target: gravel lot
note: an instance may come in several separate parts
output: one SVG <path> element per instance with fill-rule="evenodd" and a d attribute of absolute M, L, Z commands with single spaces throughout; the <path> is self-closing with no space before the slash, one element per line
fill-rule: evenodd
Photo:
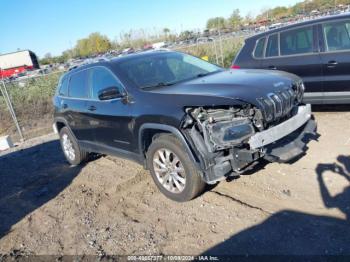
<path fill-rule="evenodd" d="M 0 254 L 98 254 L 185 254 L 196 255 L 204 253 L 211 254 L 350 254 L 350 111 L 330 112 L 325 109 L 318 109 L 315 116 L 318 123 L 319 141 L 310 141 L 307 155 L 292 164 L 261 164 L 253 174 L 247 174 L 229 182 L 223 181 L 196 199 L 186 203 L 177 203 L 167 199 L 158 192 L 149 174 L 138 165 L 118 158 L 102 157 L 95 159 L 80 167 L 70 167 L 65 161 L 56 136 L 50 135 L 29 141 L 11 151 L 0 153 Z"/>

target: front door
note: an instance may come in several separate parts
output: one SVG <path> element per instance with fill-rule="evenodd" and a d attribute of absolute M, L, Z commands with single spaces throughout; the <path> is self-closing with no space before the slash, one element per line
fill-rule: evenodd
<path fill-rule="evenodd" d="M 130 151 L 132 134 L 131 104 L 126 102 L 125 98 L 119 98 L 108 100 L 99 100 L 98 93 L 105 88 L 116 87 L 120 90 L 120 93 L 125 94 L 125 91 L 120 81 L 116 77 L 108 68 L 101 66 L 90 68 L 91 100 L 88 101 L 87 108 L 89 112 L 89 119 L 91 128 L 94 130 L 95 136 L 95 142 L 99 147 L 111 150 Z"/>

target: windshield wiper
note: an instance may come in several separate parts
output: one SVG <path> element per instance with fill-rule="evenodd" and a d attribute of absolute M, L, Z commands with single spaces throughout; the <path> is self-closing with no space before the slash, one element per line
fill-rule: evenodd
<path fill-rule="evenodd" d="M 196 78 L 198 78 L 202 77 L 216 73 L 221 72 L 221 70 L 217 70 L 215 71 L 204 73 L 200 73 L 196 75 Z"/>
<path fill-rule="evenodd" d="M 195 76 L 198 78 L 203 77 L 208 75 L 212 73 L 209 72 L 207 73 L 200 73 Z"/>
<path fill-rule="evenodd" d="M 160 82 L 154 85 L 144 86 L 140 88 L 143 89 L 147 89 L 159 87 L 170 86 L 176 84 L 173 82 L 167 82 L 169 83 L 165 82 Z"/>

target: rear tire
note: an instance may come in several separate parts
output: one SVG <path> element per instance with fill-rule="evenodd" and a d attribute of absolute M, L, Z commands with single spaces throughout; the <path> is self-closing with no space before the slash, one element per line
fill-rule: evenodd
<path fill-rule="evenodd" d="M 67 161 L 73 166 L 78 165 L 87 159 L 89 154 L 85 151 L 81 149 L 80 148 L 75 138 L 67 127 L 63 127 L 59 132 L 61 147 Z"/>
<path fill-rule="evenodd" d="M 164 195 L 173 200 L 179 202 L 189 201 L 202 193 L 206 185 L 200 176 L 200 172 L 191 159 L 182 144 L 174 135 L 168 134 L 162 134 L 152 142 L 147 152 L 147 165 L 149 168 L 153 179 L 158 188 Z"/>

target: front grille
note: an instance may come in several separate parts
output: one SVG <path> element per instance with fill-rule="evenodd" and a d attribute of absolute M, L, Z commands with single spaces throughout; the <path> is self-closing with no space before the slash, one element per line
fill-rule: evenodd
<path fill-rule="evenodd" d="M 295 82 L 292 86 L 292 90 L 293 89 L 296 95 L 297 101 L 300 102 L 302 101 L 304 94 L 305 89 L 304 85 L 302 81 L 297 81 L 299 82 Z"/>
<path fill-rule="evenodd" d="M 291 89 L 287 89 L 275 93 L 271 93 L 266 96 L 268 97 L 263 98 L 259 98 L 258 100 L 261 105 L 263 109 L 264 115 L 266 122 L 275 122 L 289 114 L 292 109 L 296 103 L 296 93 Z"/>

